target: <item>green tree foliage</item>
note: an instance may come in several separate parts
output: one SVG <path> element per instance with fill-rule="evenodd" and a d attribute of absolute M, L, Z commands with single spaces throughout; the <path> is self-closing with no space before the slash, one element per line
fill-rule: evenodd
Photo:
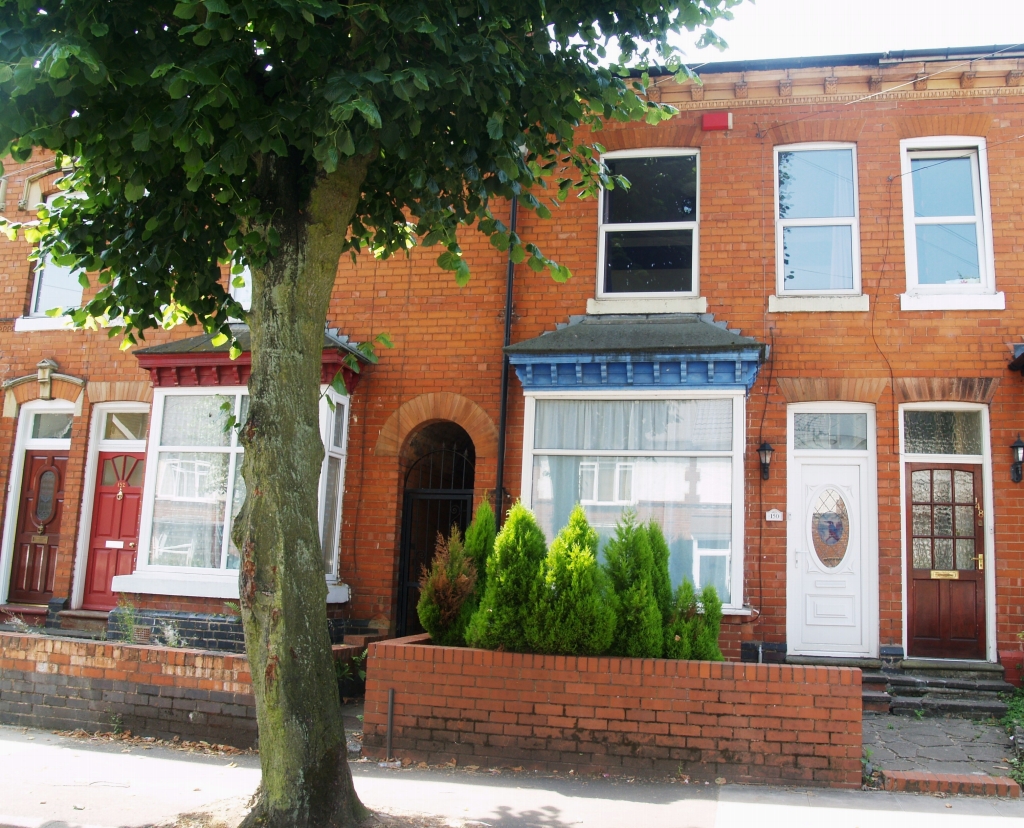
<path fill-rule="evenodd" d="M 466 640 L 470 646 L 518 652 L 528 652 L 527 628 L 530 612 L 528 600 L 547 552 L 545 538 L 532 513 L 520 501 L 512 507 L 504 525 L 495 540 L 493 553 L 487 561 L 487 584 L 479 606 L 472 618 L 466 633 Z"/>
<path fill-rule="evenodd" d="M 442 246 L 436 263 L 463 285 L 470 275 L 457 232 L 472 225 L 512 259 L 565 281 L 570 272 L 495 217 L 493 206 L 516 195 L 519 205 L 543 218 L 573 191 L 585 196 L 626 182 L 610 178 L 600 161 L 599 132 L 605 120 L 660 122 L 674 111 L 646 97 L 646 64 L 679 65 L 670 37 L 710 25 L 740 0 L 599 0 L 517 0 L 510 2 L 419 0 L 344 3 L 333 0 L 111 0 L 0 0 L 0 157 L 25 162 L 39 147 L 72 164 L 61 185 L 84 197 L 58 199 L 31 228 L 0 220 L 10 236 L 23 230 L 57 264 L 81 268 L 97 288 L 83 308 L 68 311 L 75 326 L 104 326 L 127 347 L 151 329 L 194 323 L 227 342 L 230 317 L 245 317 L 252 331 L 251 406 L 241 433 L 246 498 L 232 532 L 241 556 L 239 605 L 253 674 L 263 779 L 248 825 L 331 827 L 359 822 L 364 814 L 352 788 L 327 629 L 315 474 L 323 455 L 318 426 L 320 354 L 333 283 L 341 254 L 369 249 L 384 258 L 415 243 Z M 252 270 L 253 308 L 244 312 L 221 285 L 221 265 Z"/>
<path fill-rule="evenodd" d="M 475 609 L 474 590 L 476 579 L 476 567 L 465 548 L 458 527 L 453 526 L 448 538 L 438 535 L 435 556 L 428 571 L 424 566 L 421 581 L 421 592 L 417 607 L 418 616 L 423 627 L 431 636 L 433 643 L 440 646 L 464 646 L 466 628 Z"/>
<path fill-rule="evenodd" d="M 486 566 L 488 557 L 492 554 L 496 535 L 496 525 L 493 511 L 487 502 L 483 501 L 478 507 L 473 519 L 465 534 L 465 551 L 468 558 L 473 561 L 477 576 L 475 592 L 477 596 L 483 595 L 486 585 Z"/>
<path fill-rule="evenodd" d="M 670 549 L 659 524 L 652 518 L 646 526 L 646 530 L 653 557 L 652 579 L 655 596 L 662 615 L 662 625 L 667 624 L 673 609 L 673 595 L 669 570 Z"/>
<path fill-rule="evenodd" d="M 610 652 L 615 655 L 635 657 L 660 657 L 663 649 L 663 630 L 661 613 L 655 592 L 653 575 L 654 559 L 646 528 L 637 522 L 635 511 L 626 510 L 616 526 L 615 535 L 605 548 L 605 567 L 618 600 L 618 623 Z"/>
<path fill-rule="evenodd" d="M 676 592 L 672 613 L 665 630 L 665 643 L 664 654 L 666 658 L 717 661 L 724 661 L 718 642 L 722 616 L 722 604 L 713 585 L 708 585 L 701 591 L 699 601 L 691 582 L 685 579 Z"/>
<path fill-rule="evenodd" d="M 555 538 L 534 582 L 526 631 L 531 650 L 540 653 L 571 655 L 597 655 L 605 652 L 611 645 L 616 625 L 615 596 L 607 577 L 597 560 L 599 538 L 597 532 L 588 524 L 584 510 L 577 504 L 570 515 L 568 523 Z"/>

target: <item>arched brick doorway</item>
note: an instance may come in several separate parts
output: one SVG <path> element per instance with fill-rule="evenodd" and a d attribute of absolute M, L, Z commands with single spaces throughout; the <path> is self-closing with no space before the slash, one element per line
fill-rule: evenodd
<path fill-rule="evenodd" d="M 401 451 L 404 485 L 397 585 L 396 633 L 400 636 L 422 632 L 416 609 L 420 594 L 419 583 L 424 566 L 429 566 L 434 554 L 438 534 L 447 535 L 454 524 L 464 533 L 472 517 L 476 453 L 474 442 L 466 430 L 455 422 L 439 421 L 425 426 L 410 437 Z"/>

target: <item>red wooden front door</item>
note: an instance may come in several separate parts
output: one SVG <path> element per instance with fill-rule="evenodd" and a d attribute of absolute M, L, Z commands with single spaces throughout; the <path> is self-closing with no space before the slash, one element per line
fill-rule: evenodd
<path fill-rule="evenodd" d="M 907 466 L 908 610 L 908 655 L 917 657 L 985 659 L 985 642 L 984 516 L 982 506 L 981 465 L 911 464 Z"/>
<path fill-rule="evenodd" d="M 116 604 L 116 597 L 111 588 L 113 576 L 129 574 L 134 571 L 141 509 L 144 472 L 144 455 L 102 451 L 99 456 L 83 608 L 91 610 L 111 610 Z"/>
<path fill-rule="evenodd" d="M 64 485 L 68 459 L 66 451 L 27 451 L 25 457 L 9 597 L 11 603 L 44 604 L 52 598 L 56 563 L 60 537 L 64 496 Z"/>

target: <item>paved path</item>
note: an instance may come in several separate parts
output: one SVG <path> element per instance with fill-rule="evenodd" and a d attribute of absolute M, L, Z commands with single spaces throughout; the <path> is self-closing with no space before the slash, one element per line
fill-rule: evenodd
<path fill-rule="evenodd" d="M 871 750 L 870 760 L 875 769 L 902 771 L 911 770 L 958 774 L 987 774 L 991 776 L 1007 776 L 1010 769 L 1008 761 L 1013 755 L 1013 744 L 1001 726 L 960 719 L 930 718 L 919 719 L 901 716 L 865 714 L 863 725 L 865 751 Z"/>
<path fill-rule="evenodd" d="M 879 792 L 837 792 L 734 786 L 690 786 L 677 783 L 594 779 L 563 779 L 544 775 L 428 770 L 384 770 L 367 761 L 352 764 L 358 794 L 369 807 L 396 812 L 423 813 L 446 817 L 453 826 L 508 828 L 731 828 L 798 828 L 820 824 L 833 828 L 1023 828 L 1024 802 L 981 798 L 941 798 Z M 47 732 L 0 727 L 0 828 L 137 828 L 168 823 L 179 812 L 198 811 L 216 802 L 243 803 L 257 786 L 259 775 L 257 756 L 207 757 L 156 747 L 149 750 L 107 742 L 62 738 Z"/>

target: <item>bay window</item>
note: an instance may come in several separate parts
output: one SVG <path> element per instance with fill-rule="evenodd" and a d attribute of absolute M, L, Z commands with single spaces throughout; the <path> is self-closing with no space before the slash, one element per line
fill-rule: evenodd
<path fill-rule="evenodd" d="M 229 417 L 243 424 L 248 414 L 249 396 L 245 387 L 155 389 L 149 443 L 137 570 L 131 575 L 114 578 L 116 591 L 237 598 L 237 575 L 241 556 L 231 536 L 233 524 L 245 500 L 246 490 L 241 471 L 244 450 L 238 439 L 238 428 L 229 427 Z M 325 574 L 330 582 L 337 580 L 339 538 L 347 433 L 348 398 L 334 398 L 332 393 L 333 409 L 323 400 L 320 411 L 320 428 L 326 451 L 320 474 L 319 511 Z"/>
<path fill-rule="evenodd" d="M 523 476 L 525 496 L 550 542 L 566 523 L 572 507 L 579 502 L 605 545 L 626 508 L 634 509 L 642 521 L 653 519 L 662 527 L 670 548 L 669 570 L 674 587 L 687 578 L 699 588 L 714 584 L 726 606 L 739 607 L 742 603 L 742 512 L 743 394 L 667 398 L 636 393 L 628 397 L 556 398 L 547 394 L 528 396 Z"/>

